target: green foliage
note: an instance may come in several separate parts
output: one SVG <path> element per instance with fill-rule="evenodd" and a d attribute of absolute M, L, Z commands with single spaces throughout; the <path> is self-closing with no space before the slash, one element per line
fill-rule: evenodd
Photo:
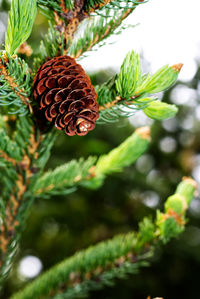
<path fill-rule="evenodd" d="M 176 237 L 179 234 L 184 230 L 185 220 L 185 213 L 187 209 L 189 204 L 194 196 L 196 188 L 196 183 L 190 178 L 183 178 L 183 180 L 178 186 L 174 195 L 169 197 L 165 203 L 165 213 L 161 213 L 160 211 L 157 211 L 156 223 L 158 227 L 158 233 L 161 240 L 165 243 L 169 241 L 172 237 Z"/>
<path fill-rule="evenodd" d="M 61 1 L 59 0 L 37 0 L 37 4 L 38 6 L 44 8 L 42 7 L 47 7 L 51 10 L 55 11 L 59 13 L 62 12 L 60 4 L 61 4 Z M 70 0 L 65 0 L 65 5 L 67 9 L 73 9 L 73 5 L 74 5 L 72 1 Z"/>
<path fill-rule="evenodd" d="M 111 8 L 104 9 L 104 14 L 92 18 L 85 21 L 86 26 L 84 29 L 84 34 L 82 34 L 75 39 L 73 39 L 71 45 L 65 44 L 67 40 L 64 40 L 63 35 L 58 33 L 58 32 L 51 24 L 48 34 L 42 42 L 41 44 L 39 58 L 37 62 L 37 68 L 41 65 L 47 57 L 53 57 L 57 55 L 62 55 L 64 49 L 68 49 L 68 54 L 75 57 L 81 55 L 85 52 L 92 49 L 92 47 L 101 42 L 114 33 L 119 34 L 123 28 L 121 25 L 122 21 L 134 10 L 138 3 L 134 1 L 130 1 L 129 6 L 121 7 L 116 10 L 113 6 L 113 13 L 110 12 Z M 47 13 L 49 13 L 45 10 L 45 6 L 51 9 L 50 12 L 54 10 L 61 14 L 61 9 L 59 5 L 59 1 L 56 2 L 51 0 L 39 0 L 38 5 Z M 67 1 L 66 5 L 69 9 L 73 9 L 73 3 Z M 89 7 L 86 2 L 86 7 Z M 91 8 L 94 3 L 91 3 Z M 52 14 L 51 19 L 54 18 Z"/>
<path fill-rule="evenodd" d="M 38 169 L 38 170 L 42 171 L 46 164 L 50 156 L 51 150 L 55 142 L 57 136 L 56 135 L 55 130 L 52 130 L 52 131 L 46 134 L 42 137 L 42 142 L 39 143 L 39 146 L 37 150 L 38 154 L 38 156 L 35 161 L 35 165 Z"/>
<path fill-rule="evenodd" d="M 124 7 L 128 8 L 127 9 L 132 7 L 133 5 L 135 6 L 148 2 L 148 0 L 143 1 L 139 0 L 123 0 L 117 1 L 113 0 L 115 1 L 110 1 L 110 2 L 107 6 L 111 8 L 120 9 Z"/>
<path fill-rule="evenodd" d="M 141 83 L 142 77 L 142 73 L 139 55 L 134 51 L 127 53 L 120 70 L 120 73 L 116 81 L 116 88 L 119 95 L 123 98 L 128 99 L 132 96 L 133 96 L 135 90 Z"/>
<path fill-rule="evenodd" d="M 85 7 L 86 11 L 90 11 L 91 8 L 95 8 L 96 5 L 101 4 L 105 1 L 102 0 L 86 0 L 85 3 Z"/>
<path fill-rule="evenodd" d="M 7 216 L 2 218 L 2 222 L 6 228 L 7 224 L 9 220 L 9 226 L 7 231 L 6 229 L 7 245 L 6 251 L 3 255 L 3 264 L 0 270 L 0 286 L 7 276 L 11 267 L 12 260 L 17 248 L 18 242 L 27 217 L 28 213 L 33 202 L 33 194 L 30 187 L 34 184 L 47 161 L 49 157 L 51 148 L 55 140 L 55 133 L 53 137 L 51 133 L 45 135 L 42 142 L 40 145 L 41 135 L 34 126 L 30 116 L 24 116 L 19 118 L 16 125 L 16 130 L 13 137 L 14 140 L 5 140 L 2 135 L 0 139 L 4 147 L 2 147 L 2 151 L 4 150 L 2 157 L 6 161 L 6 165 L 0 170 L 4 177 L 0 177 L 3 183 L 4 189 L 3 187 L 2 197 L 5 203 L 4 210 L 0 213 Z M 18 206 L 16 215 L 16 208 L 12 210 L 13 202 Z M 8 144 L 12 144 L 10 148 L 8 148 Z M 0 160 L 0 169 L 1 167 L 1 158 Z M 1 156 L 1 149 L 0 151 L 0 158 Z M 38 133 L 38 138 L 36 137 Z"/>
<path fill-rule="evenodd" d="M 149 129 L 146 127 L 142 129 L 148 134 L 144 137 L 140 135 L 140 132 L 136 131 L 121 144 L 113 150 L 107 154 L 99 157 L 94 171 L 94 175 L 88 180 L 82 181 L 81 185 L 90 189 L 96 189 L 102 186 L 106 175 L 122 171 L 123 168 L 128 166 L 135 162 L 146 150 L 148 147 L 150 139 L 149 133 Z"/>
<path fill-rule="evenodd" d="M 184 202 L 182 198 L 179 194 L 175 194 L 171 196 L 170 196 L 165 204 L 165 211 L 167 211 L 171 209 L 172 210 L 179 214 L 182 214 L 185 210 L 187 207 Z"/>
<path fill-rule="evenodd" d="M 24 155 L 24 151 L 27 155 L 28 151 L 28 147 L 29 147 L 33 146 L 31 144 L 30 135 L 34 133 L 33 130 L 33 122 L 30 117 L 31 116 L 21 116 L 17 121 L 16 125 L 16 129 L 14 135 L 14 139 L 16 143 L 20 149 L 23 153 Z"/>
<path fill-rule="evenodd" d="M 0 129 L 0 153 L 2 152 L 10 158 L 16 160 L 16 161 L 20 161 L 21 157 L 21 154 L 20 149 L 16 143 L 10 139 L 8 135 L 6 133 L 4 129 Z M 1 158 L 1 153 L 0 156 Z"/>
<path fill-rule="evenodd" d="M 0 52 L 0 63 L 4 64 L 0 67 L 0 106 L 7 109 L 9 113 L 14 114 L 18 113 L 22 115 L 26 114 L 28 111 L 27 106 L 30 102 L 29 98 L 31 90 L 30 81 L 30 77 L 29 68 L 26 62 L 20 58 L 16 57 L 17 58 L 11 58 L 8 54 L 8 62 L 5 62 L 4 57 Z M 4 72 L 2 72 L 1 67 L 4 68 Z"/>
<path fill-rule="evenodd" d="M 116 81 L 116 85 L 118 93 L 122 98 L 139 97 L 144 96 L 142 95 L 157 93 L 165 90 L 168 88 L 176 81 L 182 65 L 176 65 L 171 67 L 167 65 L 159 69 L 156 73 L 152 75 L 148 74 L 142 75 L 141 70 L 140 60 L 138 54 L 133 51 L 128 53 L 121 67 L 120 73 Z"/>
<path fill-rule="evenodd" d="M 158 211 L 157 212 L 157 224 L 159 227 L 159 231 L 160 237 L 163 242 L 163 243 L 167 243 L 170 239 L 175 237 L 182 232 L 183 232 L 184 228 L 181 226 L 177 225 L 176 220 L 172 217 L 167 218 L 164 222 L 163 219 L 163 214 Z"/>
<path fill-rule="evenodd" d="M 40 7 L 44 8 L 46 7 L 54 11 L 61 12 L 60 1 L 58 0 L 37 0 L 37 5 Z"/>
<path fill-rule="evenodd" d="M 11 5 L 11 9 L 9 13 L 8 29 L 5 38 L 5 50 L 11 55 L 16 52 L 16 51 L 21 44 L 27 40 L 31 33 L 34 21 L 36 16 L 37 10 L 36 0 L 12 0 Z"/>
<path fill-rule="evenodd" d="M 99 86 L 95 86 L 96 91 L 98 95 L 97 101 L 100 106 L 106 105 L 107 104 L 111 102 L 111 98 L 112 100 L 115 99 L 117 96 L 117 91 L 115 87 L 115 84 L 116 76 L 114 76 L 106 82 Z M 101 111 L 100 113 L 102 113 Z"/>
<path fill-rule="evenodd" d="M 117 121 L 122 118 L 127 118 L 133 116 L 137 111 L 145 109 L 148 105 L 148 103 L 153 101 L 157 99 L 153 97 L 149 98 L 142 98 L 141 100 L 127 101 L 122 99 L 118 96 L 116 95 L 116 91 L 115 86 L 113 89 L 109 89 L 109 86 L 111 81 L 106 84 L 96 88 L 98 95 L 97 101 L 103 102 L 107 102 L 107 105 L 105 104 L 102 105 L 103 109 L 100 110 L 100 115 L 98 121 L 99 124 L 109 123 L 113 123 Z M 101 101 L 100 99 L 101 96 Z"/>
<path fill-rule="evenodd" d="M 35 58 L 34 61 L 34 71 L 36 72 L 39 67 L 44 63 L 47 58 L 63 55 L 63 52 L 66 46 L 63 34 L 58 32 L 51 22 L 49 22 L 49 28 L 48 32 L 45 36 L 44 40 L 41 41 L 39 53 Z"/>
<path fill-rule="evenodd" d="M 74 7 L 74 1 L 72 0 L 65 0 L 65 7 L 70 10 L 72 10 Z"/>
<path fill-rule="evenodd" d="M 122 278 L 127 274 L 133 272 L 142 265 L 138 261 L 146 260 L 152 255 L 154 247 L 159 244 L 160 239 L 165 243 L 183 231 L 184 225 L 180 225 L 176 217 L 169 217 L 168 212 L 162 213 L 158 210 L 154 223 L 150 218 L 146 218 L 139 224 L 139 231 L 137 234 L 133 232 L 124 235 L 120 235 L 110 240 L 102 242 L 83 251 L 77 253 L 73 256 L 68 258 L 45 273 L 31 283 L 22 291 L 13 296 L 12 299 L 38 298 L 43 297 L 53 296 L 53 298 L 76 298 L 76 296 L 85 295 L 91 290 L 100 288 L 104 285 L 112 285 L 113 279 L 117 277 Z M 183 194 L 187 199 L 194 195 L 195 188 L 191 188 L 189 193 Z M 183 185 L 193 185 L 192 181 L 188 182 L 183 181 Z M 137 267 L 132 268 L 131 263 Z"/>
<path fill-rule="evenodd" d="M 144 245 L 150 243 L 155 237 L 155 232 L 156 228 L 154 222 L 153 224 L 153 220 L 149 217 L 145 217 L 142 222 L 139 223 L 139 231 L 137 237 L 138 240 L 136 246 L 135 245 L 135 250 L 136 252 L 140 250 Z"/>
<path fill-rule="evenodd" d="M 99 159 L 96 166 L 96 173 L 99 174 L 103 175 L 121 171 L 123 167 L 129 166 L 131 164 L 137 160 L 141 154 L 143 154 L 146 150 L 149 144 L 150 139 L 149 134 L 149 128 L 143 128 L 143 130 L 147 133 L 147 137 L 143 137 L 139 130 L 134 133 L 129 137 L 119 146 L 114 149 L 109 153 L 108 154 L 101 157 Z"/>
<path fill-rule="evenodd" d="M 143 138 L 138 132 L 134 133 L 128 138 L 118 147 L 106 155 L 103 156 L 98 159 L 96 166 L 93 171 L 92 168 L 96 162 L 96 158 L 91 157 L 86 160 L 80 159 L 79 161 L 73 160 L 72 161 L 44 174 L 41 178 L 37 180 L 35 185 L 33 185 L 33 190 L 34 194 L 40 197 L 48 197 L 52 195 L 59 194 L 67 194 L 76 190 L 76 185 L 81 185 L 85 187 L 94 189 L 99 188 L 102 184 L 106 175 L 115 172 L 121 171 L 123 167 L 129 166 L 130 165 L 137 160 L 140 155 L 147 149 L 149 142 L 148 138 Z"/>
<path fill-rule="evenodd" d="M 194 195 L 195 190 L 197 187 L 197 183 L 191 179 L 185 178 L 184 179 L 177 187 L 176 191 L 176 195 L 177 194 L 181 196 L 183 201 L 185 198 L 186 203 L 187 204 L 183 206 L 185 206 L 190 204 L 193 198 L 193 193 Z"/>
<path fill-rule="evenodd" d="M 166 65 L 159 69 L 155 74 L 151 75 L 149 74 L 137 88 L 135 92 L 136 95 L 157 93 L 163 91 L 167 89 L 173 84 L 174 84 L 177 79 L 180 69 L 178 71 L 176 68 Z"/>
<path fill-rule="evenodd" d="M 104 7 L 111 9 L 121 9 L 125 7 L 128 9 L 131 9 L 132 7 L 143 3 L 142 1 L 132 0 L 126 0 L 114 1 L 110 1 L 110 3 L 106 4 L 106 1 L 102 0 L 86 0 L 85 3 L 85 7 L 86 11 L 90 11 L 90 10 L 95 8 L 97 5 L 97 7 L 100 6 L 100 9 L 104 9 Z"/>
<path fill-rule="evenodd" d="M 56 12 L 59 14 L 60 18 L 64 18 L 62 16 L 62 12 L 61 1 L 59 0 L 37 0 L 37 4 L 41 11 L 45 16 L 51 20 L 55 19 L 54 18 L 54 12 Z M 70 0 L 65 0 L 65 5 L 66 9 L 72 10 L 74 6 L 74 1 Z"/>
<path fill-rule="evenodd" d="M 128 117 L 134 114 L 138 110 L 143 110 L 148 117 L 159 120 L 170 118 L 174 116 L 177 112 L 176 106 L 163 103 L 157 101 L 157 98 L 148 96 L 148 94 L 157 93 L 170 87 L 176 80 L 182 66 L 181 64 L 175 65 L 171 67 L 167 66 L 164 66 L 153 75 L 142 74 L 139 56 L 136 52 L 132 51 L 127 54 L 121 67 L 119 75 L 115 76 L 106 83 L 101 86 L 97 86 L 96 90 L 98 94 L 98 99 L 99 105 L 103 107 L 100 111 L 100 115 L 99 122 L 113 122 L 117 120 L 121 117 Z"/>
<path fill-rule="evenodd" d="M 6 130 L 6 123 L 4 118 L 3 115 L 0 114 L 0 129 L 2 129 Z"/>
<path fill-rule="evenodd" d="M 104 40 L 113 34 L 119 34 L 123 28 L 121 25 L 122 21 L 133 11 L 128 12 L 128 14 L 126 9 L 116 10 L 110 16 L 110 9 L 106 9 L 104 15 L 96 16 L 91 19 L 85 21 L 86 26 L 84 29 L 84 33 L 80 35 L 77 39 L 72 40 L 72 43 L 69 49 L 69 55 L 76 57 L 81 55 L 85 52 L 90 50 L 96 45 L 102 46 Z"/>
<path fill-rule="evenodd" d="M 15 180 L 17 179 L 17 173 L 15 167 L 15 163 L 21 159 L 21 151 L 17 144 L 13 141 L 10 138 L 6 133 L 4 129 L 0 128 L 0 169 L 1 173 L 0 180 L 2 183 L 4 187 L 1 193 L 3 199 L 7 201 L 9 197 L 11 191 L 12 191 L 15 184 Z M 1 210 L 2 214 L 3 210 Z"/>
<path fill-rule="evenodd" d="M 33 188 L 33 192 L 40 197 L 47 197 L 51 195 L 59 194 L 67 194 L 75 190 L 75 186 L 79 184 L 83 180 L 87 180 L 88 176 L 90 176 L 89 172 L 90 168 L 94 165 L 96 158 L 90 157 L 85 162 L 82 158 L 78 161 L 73 160 L 66 164 L 59 167 L 52 171 L 49 171 L 45 174 L 38 180 Z"/>
<path fill-rule="evenodd" d="M 53 298 L 55 299 L 74 298 L 86 297 L 90 291 L 95 290 L 99 290 L 103 288 L 104 287 L 114 286 L 114 279 L 126 279 L 129 273 L 130 274 L 136 274 L 139 272 L 139 268 L 146 266 L 149 264 L 143 261 L 138 261 L 137 263 L 133 264 L 129 262 L 124 262 L 121 266 L 116 268 L 112 268 L 101 275 L 100 280 L 101 281 L 95 280 L 87 280 L 74 287 L 70 287 L 62 294 L 55 295 Z"/>
<path fill-rule="evenodd" d="M 149 103 L 147 107 L 143 110 L 146 115 L 150 118 L 157 120 L 161 120 L 166 119 L 173 118 L 176 114 L 178 112 L 178 108 L 174 105 L 173 105 L 158 101 L 154 101 L 150 103 Z"/>
<path fill-rule="evenodd" d="M 112 239 L 89 248 L 84 251 L 79 252 L 72 257 L 67 259 L 56 266 L 51 270 L 42 275 L 39 279 L 36 280 L 21 292 L 13 296 L 12 299 L 37 298 L 41 296 L 48 296 L 52 290 L 55 296 L 62 284 L 63 286 L 63 291 L 68 291 L 68 285 L 69 287 L 69 292 L 73 295 L 65 298 L 74 298 L 74 295 L 80 295 L 82 289 L 81 282 L 84 281 L 87 273 L 91 275 L 91 279 L 88 279 L 91 283 L 87 286 L 90 291 L 90 284 L 93 288 L 94 284 L 95 278 L 100 276 L 99 283 L 103 285 L 108 285 L 116 276 L 121 266 L 117 266 L 120 262 L 120 258 L 124 259 L 122 266 L 126 260 L 126 258 L 129 263 L 124 266 L 120 274 L 125 274 L 126 268 L 129 272 L 130 267 L 129 266 L 130 261 L 126 257 L 128 253 L 132 251 L 137 240 L 135 233 L 128 233 L 130 234 L 116 236 Z M 73 284 L 73 276 L 80 278 L 80 283 L 75 288 L 75 292 L 71 291 L 70 279 Z M 113 271 L 108 270 L 113 269 L 117 267 L 117 270 Z M 137 260 L 141 260 L 139 256 Z M 100 272 L 98 275 L 98 268 Z"/>

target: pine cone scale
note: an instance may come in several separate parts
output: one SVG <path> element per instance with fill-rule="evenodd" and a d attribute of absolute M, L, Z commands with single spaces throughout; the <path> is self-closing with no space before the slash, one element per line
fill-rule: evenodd
<path fill-rule="evenodd" d="M 40 80 L 45 77 L 46 77 L 47 74 L 49 70 L 52 70 L 50 69 L 52 68 L 48 67 L 46 68 L 40 72 L 39 77 L 38 75 L 38 80 Z"/>
<path fill-rule="evenodd" d="M 58 79 L 58 83 L 59 87 L 63 88 L 69 84 L 76 78 L 75 76 L 65 75 L 63 76 L 62 77 Z"/>
<path fill-rule="evenodd" d="M 99 116 L 98 111 L 99 111 L 99 107 L 97 103 L 97 95 L 95 90 L 91 83 L 90 79 L 80 65 L 76 63 L 74 59 L 68 56 L 57 57 L 48 61 L 38 70 L 33 83 L 34 87 L 34 97 L 39 105 L 39 108 L 47 120 L 55 125 L 58 130 L 65 130 L 66 134 L 72 136 L 76 134 L 82 136 L 87 134 L 90 130 L 94 129 L 97 120 Z"/>

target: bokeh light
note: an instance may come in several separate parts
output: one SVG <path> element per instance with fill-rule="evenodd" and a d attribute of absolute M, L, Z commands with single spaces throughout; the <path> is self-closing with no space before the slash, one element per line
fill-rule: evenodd
<path fill-rule="evenodd" d="M 21 277 L 22 276 L 23 278 L 30 279 L 35 277 L 41 272 L 42 268 L 42 264 L 41 261 L 38 257 L 30 255 L 29 255 L 22 258 L 19 263 L 18 271 Z"/>

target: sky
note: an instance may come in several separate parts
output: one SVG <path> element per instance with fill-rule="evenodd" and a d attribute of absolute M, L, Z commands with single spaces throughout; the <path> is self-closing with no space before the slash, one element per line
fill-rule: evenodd
<path fill-rule="evenodd" d="M 82 59 L 81 63 L 87 71 L 94 71 L 111 67 L 118 71 L 126 54 L 130 50 L 135 50 L 143 55 L 146 61 L 150 63 L 152 71 L 155 71 L 162 66 L 166 64 L 172 64 L 182 62 L 184 65 L 179 78 L 184 81 L 189 81 L 194 75 L 196 68 L 195 59 L 200 58 L 200 33 L 199 35 L 200 23 L 199 13 L 200 11 L 200 0 L 149 0 L 149 2 L 139 5 L 133 13 L 126 19 L 125 24 L 137 25 L 138 26 L 123 31 L 121 35 L 115 35 L 107 40 L 107 44 L 96 51 L 90 52 L 87 58 Z M 0 16 L 0 41 L 6 26 L 2 23 L 7 16 L 1 13 Z"/>
<path fill-rule="evenodd" d="M 94 71 L 105 68 L 112 67 L 118 70 L 126 54 L 130 50 L 135 50 L 142 54 L 147 61 L 151 64 L 152 72 L 166 64 L 172 65 L 176 63 L 182 62 L 184 66 L 179 78 L 184 81 L 190 80 L 194 75 L 196 68 L 195 59 L 200 58 L 200 20 L 199 16 L 200 8 L 200 0 L 149 0 L 149 2 L 138 6 L 131 16 L 128 17 L 124 24 L 139 24 L 135 27 L 123 31 L 121 35 L 116 35 L 107 41 L 112 44 L 104 46 L 97 51 L 91 52 L 88 57 L 83 59 L 81 62 L 86 69 L 90 71 Z"/>

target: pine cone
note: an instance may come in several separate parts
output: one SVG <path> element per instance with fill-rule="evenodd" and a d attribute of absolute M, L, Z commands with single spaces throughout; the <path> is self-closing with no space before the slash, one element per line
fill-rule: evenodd
<path fill-rule="evenodd" d="M 33 82 L 34 98 L 39 105 L 40 115 L 56 125 L 55 126 L 60 130 L 65 130 L 66 134 L 72 136 L 76 134 L 81 136 L 86 135 L 89 131 L 94 129 L 97 120 L 99 116 L 98 112 L 99 108 L 97 101 L 97 94 L 89 78 L 81 66 L 72 58 L 68 56 L 60 56 L 52 59 L 43 64 L 38 70 Z"/>

